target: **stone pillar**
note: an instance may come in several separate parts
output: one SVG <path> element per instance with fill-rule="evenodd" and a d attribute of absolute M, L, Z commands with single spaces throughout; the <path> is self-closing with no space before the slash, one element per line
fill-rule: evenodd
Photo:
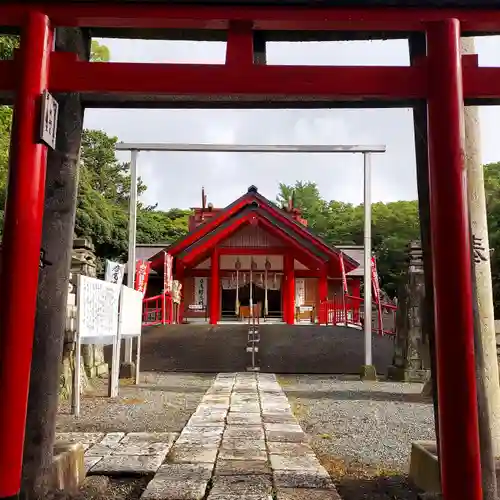
<path fill-rule="evenodd" d="M 484 361 L 483 380 L 490 407 L 490 422 L 494 453 L 495 457 L 500 455 L 500 394 L 499 373 L 496 344 L 491 269 L 483 170 L 481 154 L 481 139 L 480 132 L 479 111 L 477 107 L 465 106 L 465 155 L 468 180 L 468 191 L 471 231 L 475 246 L 475 276 L 477 296 L 477 304 L 480 321 L 480 332 Z M 462 44 L 462 54 L 475 54 L 474 38 L 461 38 Z"/>
<path fill-rule="evenodd" d="M 430 359 L 428 345 L 424 339 L 424 332 L 422 326 L 422 321 L 425 296 L 425 283 L 422 253 L 420 242 L 414 241 L 409 244 L 409 255 L 410 259 L 406 282 L 399 293 L 398 306 L 396 317 L 396 335 L 393 365 L 389 367 L 388 374 L 389 378 L 395 380 L 403 380 L 409 382 L 426 382 L 430 376 Z"/>

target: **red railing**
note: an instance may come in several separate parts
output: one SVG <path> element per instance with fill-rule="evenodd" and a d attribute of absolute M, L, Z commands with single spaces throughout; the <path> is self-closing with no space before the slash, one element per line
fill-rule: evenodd
<path fill-rule="evenodd" d="M 364 299 L 358 297 L 348 296 L 336 296 L 332 299 L 321 303 L 319 313 L 319 320 L 320 324 L 333 325 L 348 325 L 360 327 L 364 326 Z M 396 313 L 397 307 L 391 304 L 381 304 L 381 315 L 379 314 L 378 305 L 374 301 L 372 304 L 372 321 L 374 322 L 372 330 L 380 335 L 394 335 L 396 324 Z"/>
<path fill-rule="evenodd" d="M 161 294 L 151 297 L 145 298 L 143 301 L 143 313 L 142 320 L 143 326 L 150 326 L 162 324 L 168 324 L 179 323 L 183 320 L 182 309 L 182 303 L 178 304 L 175 304 L 171 295 L 167 294 Z"/>

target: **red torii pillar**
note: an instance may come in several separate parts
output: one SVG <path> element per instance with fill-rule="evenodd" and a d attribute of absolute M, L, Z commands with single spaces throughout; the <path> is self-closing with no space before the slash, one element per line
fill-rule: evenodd
<path fill-rule="evenodd" d="M 46 168 L 46 147 L 36 142 L 39 120 L 39 108 L 42 92 L 47 89 L 50 54 L 53 43 L 53 32 L 45 15 L 31 11 L 22 28 L 17 93 L 15 103 L 11 142 L 8 194 L 5 217 L 0 285 L 5 294 L 0 304 L 0 386 L 3 402 L 0 406 L 0 498 L 17 498 L 20 488 L 22 462 L 34 327 L 38 281 L 44 200 Z M 21 268 L 25 272 L 21 281 L 18 272 Z"/>
<path fill-rule="evenodd" d="M 428 75 L 429 81 L 428 114 L 430 174 L 430 203 L 432 234 L 432 251 L 434 290 L 440 442 L 440 460 L 442 489 L 445 500 L 482 500 L 482 495 L 474 348 L 472 280 L 471 271 L 471 244 L 469 226 L 464 147 L 463 87 L 460 48 L 460 26 L 457 19 L 429 23 L 427 27 Z"/>
<path fill-rule="evenodd" d="M 319 309 L 318 320 L 319 324 L 326 324 L 327 320 L 326 302 L 328 299 L 328 280 L 326 267 L 320 270 L 320 275 L 318 279 L 318 287 Z"/>
<path fill-rule="evenodd" d="M 353 319 L 354 323 L 360 322 L 360 315 L 361 293 L 360 289 L 361 287 L 361 283 L 360 278 L 355 277 L 348 282 L 351 283 L 351 295 L 355 298 L 352 302 L 353 314 Z"/>
<path fill-rule="evenodd" d="M 294 257 L 290 254 L 284 254 L 284 282 L 282 286 L 284 297 L 284 321 L 288 324 L 295 324 L 295 285 L 294 262 Z"/>

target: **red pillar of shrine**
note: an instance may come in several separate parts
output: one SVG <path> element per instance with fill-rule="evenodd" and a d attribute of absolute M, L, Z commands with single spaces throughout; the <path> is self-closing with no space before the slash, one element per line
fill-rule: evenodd
<path fill-rule="evenodd" d="M 220 269 L 219 254 L 216 248 L 212 251 L 211 264 L 211 270 L 210 293 L 210 297 L 209 301 L 210 307 L 210 311 L 209 320 L 210 324 L 216 325 L 219 321 L 220 303 Z"/>
<path fill-rule="evenodd" d="M 327 273 L 326 269 L 323 269 L 318 280 L 318 295 L 320 308 L 319 311 L 318 320 L 320 324 L 326 324 L 326 309 L 324 304 L 328 298 L 328 282 Z"/>
<path fill-rule="evenodd" d="M 451 19 L 428 24 L 427 37 L 429 87 L 428 110 L 429 129 L 430 199 L 432 238 L 431 246 L 434 275 L 434 299 L 436 334 L 437 368 L 440 438 L 440 460 L 442 489 L 445 500 L 480 500 L 482 496 L 473 329 L 473 309 L 471 265 L 471 244 L 469 228 L 464 150 L 463 91 L 460 49 L 460 26 L 458 20 Z"/>
<path fill-rule="evenodd" d="M 295 324 L 295 284 L 294 263 L 294 259 L 292 255 L 286 254 L 284 257 L 284 276 L 285 280 L 284 285 L 286 292 L 284 296 L 285 303 L 284 304 L 284 313 L 285 311 L 284 319 L 287 324 Z"/>
<path fill-rule="evenodd" d="M 5 292 L 0 303 L 0 392 L 3 402 L 0 406 L 0 498 L 13 498 L 19 495 L 24 439 L 37 294 L 44 201 L 46 166 L 46 147 L 35 142 L 39 124 L 39 105 L 42 92 L 47 88 L 50 53 L 53 42 L 53 34 L 46 16 L 38 12 L 31 12 L 22 28 L 19 58 L 18 88 L 15 103 L 11 142 L 8 194 L 5 215 L 0 283 L 0 289 Z M 23 279 L 18 278 L 22 268 Z"/>
<path fill-rule="evenodd" d="M 349 282 L 351 286 L 351 296 L 357 299 L 361 299 L 361 282 L 360 278 L 352 278 Z M 361 300 L 354 300 L 352 305 L 353 309 L 353 320 L 356 324 L 360 322 L 360 308 Z"/>

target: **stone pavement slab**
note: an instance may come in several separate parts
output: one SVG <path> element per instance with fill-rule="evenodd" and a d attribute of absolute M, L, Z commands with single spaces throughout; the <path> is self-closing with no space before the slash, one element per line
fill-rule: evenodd
<path fill-rule="evenodd" d="M 208 499 L 212 495 L 216 496 L 218 494 L 238 494 L 244 497 L 248 495 L 271 495 L 273 490 L 271 478 L 267 475 L 243 475 L 241 476 L 216 476 L 213 480 L 212 488 Z"/>
<path fill-rule="evenodd" d="M 244 373 L 240 374 L 219 374 L 180 434 L 170 433 L 66 433 L 57 435 L 57 442 L 82 443 L 86 451 L 84 459 L 86 471 L 91 474 L 118 475 L 155 475 L 140 498 L 149 500 L 340 500 L 333 483 L 327 472 L 321 465 L 307 441 L 306 435 L 294 416 L 287 398 L 273 374 Z"/>
<path fill-rule="evenodd" d="M 214 476 L 221 475 L 239 476 L 244 475 L 271 475 L 271 469 L 267 461 L 255 460 L 224 460 L 219 456 L 217 460 L 216 467 L 214 472 Z"/>
<path fill-rule="evenodd" d="M 152 456 L 115 456 L 111 455 L 103 458 L 94 465 L 90 470 L 90 474 L 111 475 L 148 475 L 153 474 L 158 470 L 164 459 L 164 456 L 160 455 Z"/>
<path fill-rule="evenodd" d="M 223 435 L 224 439 L 234 439 L 257 440 L 264 440 L 264 431 L 262 425 L 258 426 L 252 425 L 254 426 L 234 425 L 228 425 L 225 430 Z"/>
<path fill-rule="evenodd" d="M 212 474 L 212 470 L 213 466 L 205 464 L 200 465 L 186 464 L 168 464 L 160 467 L 152 481 L 148 485 L 141 498 L 152 500 L 201 500 L 205 495 L 207 486 Z"/>
<path fill-rule="evenodd" d="M 214 464 L 218 453 L 218 448 L 208 448 L 202 445 L 198 446 L 193 446 L 188 443 L 176 445 L 172 448 L 167 460 L 172 463 L 179 463 L 198 464 L 196 463 Z"/>

